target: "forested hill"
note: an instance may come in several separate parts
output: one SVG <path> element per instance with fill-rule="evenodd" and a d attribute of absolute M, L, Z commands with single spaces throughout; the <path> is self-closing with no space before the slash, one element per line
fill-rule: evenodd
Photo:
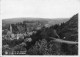
<path fill-rule="evenodd" d="M 65 43 L 61 43 L 61 44 L 60 43 L 59 44 L 57 42 L 61 42 L 63 38 L 63 40 L 67 41 L 68 40 L 68 43 L 69 41 L 78 42 L 78 14 L 75 15 L 73 17 L 70 18 L 70 20 L 65 23 L 61 23 L 61 25 L 58 24 L 53 25 L 51 27 L 47 27 L 47 28 L 43 27 L 41 30 L 38 30 L 36 34 L 34 34 L 31 37 L 33 41 L 27 45 L 29 48 L 26 48 L 30 50 L 34 50 L 35 52 L 36 50 L 40 50 L 37 53 L 41 52 L 41 50 L 43 50 L 44 49 L 44 52 L 42 51 L 42 54 L 46 52 L 46 50 L 44 48 L 45 45 L 47 45 L 45 48 L 48 49 L 49 52 L 48 52 L 49 54 L 58 54 L 58 55 L 66 54 L 66 55 L 77 55 L 78 54 L 78 46 L 74 44 L 74 45 L 71 45 L 71 44 L 65 44 Z M 34 48 L 39 45 L 36 45 L 39 41 L 42 41 L 40 43 L 41 46 L 40 47 L 41 47 L 41 49 L 40 48 Z M 55 39 L 59 39 L 57 42 L 56 41 L 55 42 L 51 42 L 52 41 L 52 39 L 54 40 L 54 37 Z M 31 46 L 33 45 L 34 47 L 33 49 L 31 49 Z M 51 45 L 52 47 L 48 46 L 48 45 Z M 51 53 L 49 49 L 51 49 Z M 57 37 L 57 35 L 60 37 Z M 47 48 L 50 47 L 49 49 Z M 47 42 L 47 44 L 45 44 Z M 51 39 L 51 38 L 53 38 Z M 43 44 L 44 43 L 44 45 Z M 32 45 L 30 46 L 30 45 Z M 31 53 L 30 51 L 29 51 Z M 60 39 L 59 38 L 60 38 Z M 42 44 L 41 43 L 42 43 Z M 30 49 L 29 48 L 30 48 Z M 34 53 L 34 52 L 33 53 Z"/>
<path fill-rule="evenodd" d="M 60 30 L 60 34 L 63 39 L 63 35 L 65 38 L 65 40 L 76 41 L 78 41 L 78 14 L 77 14 L 75 15 L 74 16 L 70 18 L 70 20 L 65 23 L 63 28 Z"/>

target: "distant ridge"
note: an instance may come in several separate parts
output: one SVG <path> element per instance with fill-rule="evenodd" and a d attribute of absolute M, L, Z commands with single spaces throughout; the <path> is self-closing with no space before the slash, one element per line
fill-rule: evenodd
<path fill-rule="evenodd" d="M 54 24 L 52 25 L 57 24 L 59 24 L 63 22 L 65 22 L 69 20 L 69 18 L 56 18 L 52 19 L 46 18 L 12 18 L 10 19 L 4 19 L 2 20 L 2 24 L 13 24 L 14 22 L 14 24 L 18 22 L 29 21 L 37 21 L 35 20 L 40 21 L 48 21 L 49 24 Z"/>

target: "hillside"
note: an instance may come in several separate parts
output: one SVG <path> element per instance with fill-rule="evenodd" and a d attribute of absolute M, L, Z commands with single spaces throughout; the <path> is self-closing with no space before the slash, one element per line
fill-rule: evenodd
<path fill-rule="evenodd" d="M 65 38 L 66 36 L 65 40 L 76 41 L 78 41 L 78 14 L 74 15 L 74 16 L 70 18 L 71 19 L 64 24 L 65 25 L 63 29 L 61 30 L 62 36 L 63 34 Z"/>

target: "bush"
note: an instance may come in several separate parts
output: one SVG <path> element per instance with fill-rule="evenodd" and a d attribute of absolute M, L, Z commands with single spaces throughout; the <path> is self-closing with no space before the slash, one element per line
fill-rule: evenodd
<path fill-rule="evenodd" d="M 60 55 L 60 44 L 59 43 L 55 43 L 52 41 L 49 42 L 49 43 L 44 39 L 37 41 L 34 46 L 29 49 L 27 53 L 27 54 L 32 55 Z M 52 42 L 53 42 L 53 43 L 52 44 Z"/>

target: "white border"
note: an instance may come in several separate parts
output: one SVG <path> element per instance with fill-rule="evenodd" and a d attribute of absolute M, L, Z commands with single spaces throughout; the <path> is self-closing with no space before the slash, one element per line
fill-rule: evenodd
<path fill-rule="evenodd" d="M 2 56 L 1 54 L 2 54 L 2 19 L 1 19 L 1 13 L 0 13 L 0 56 Z M 3 57 L 11 57 L 12 56 L 12 57 L 23 57 L 23 56 L 26 57 L 27 56 L 27 57 L 34 57 L 35 56 L 35 57 L 39 57 L 39 56 L 45 56 L 45 55 L 30 55 L 30 56 L 29 55 L 3 55 Z M 79 24 L 80 24 L 80 18 L 78 18 L 78 39 L 79 39 L 79 43 L 80 43 L 80 33 L 79 32 L 80 31 L 80 25 Z M 46 57 L 53 57 L 53 56 L 57 56 L 57 57 L 64 57 L 65 56 L 66 57 L 67 56 L 67 57 L 70 57 L 67 55 L 66 56 L 64 55 L 64 56 L 61 55 L 46 55 Z M 79 53 L 78 56 L 80 56 L 80 49 L 79 49 L 80 48 L 80 44 L 79 44 L 78 49 L 79 51 L 78 52 Z M 79 10 L 79 17 L 80 17 L 80 10 Z M 0 8 L 0 12 L 1 12 L 1 8 Z M 74 57 L 76 57 L 75 55 Z M 70 56 L 73 57 L 73 56 Z M 0 1 L 1 2 L 1 0 Z M 0 4 L 1 4 L 1 3 Z M 80 9 L 80 8 L 79 9 Z"/>

